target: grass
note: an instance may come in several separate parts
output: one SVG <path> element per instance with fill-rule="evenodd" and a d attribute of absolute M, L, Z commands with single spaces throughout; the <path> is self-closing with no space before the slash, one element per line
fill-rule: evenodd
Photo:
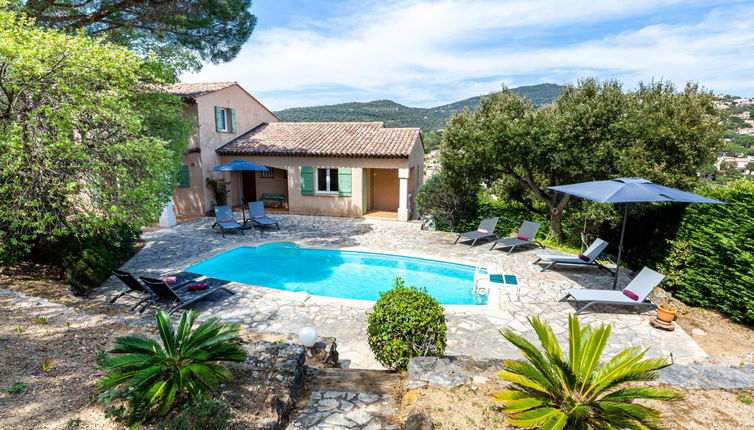
<path fill-rule="evenodd" d="M 754 402 L 751 397 L 750 397 L 743 395 L 739 395 L 735 398 L 738 400 L 743 403 L 747 405 L 751 405 Z"/>
<path fill-rule="evenodd" d="M 14 383 L 9 386 L 9 387 L 5 389 L 6 392 L 11 393 L 22 393 L 28 390 L 28 386 L 20 382 L 14 382 Z"/>

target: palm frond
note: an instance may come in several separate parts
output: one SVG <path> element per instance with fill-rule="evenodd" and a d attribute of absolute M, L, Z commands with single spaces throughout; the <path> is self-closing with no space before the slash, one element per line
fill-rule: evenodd
<path fill-rule="evenodd" d="M 145 335 L 139 333 L 117 338 L 114 343 L 117 345 L 109 352 L 112 353 L 131 353 L 156 354 L 161 348 L 159 344 L 153 339 Z"/>
<path fill-rule="evenodd" d="M 632 387 L 617 390 L 602 397 L 600 400 L 604 401 L 623 402 L 638 399 L 650 399 L 670 401 L 682 400 L 684 396 L 673 391 L 656 387 Z"/>
<path fill-rule="evenodd" d="M 498 377 L 513 384 L 508 389 L 495 394 L 493 399 L 503 404 L 503 412 L 508 415 L 510 424 L 518 427 L 537 428 L 541 430 L 609 430 L 626 429 L 649 430 L 659 429 L 659 411 L 632 402 L 639 399 L 678 400 L 681 396 L 671 391 L 655 387 L 633 387 L 611 390 L 627 382 L 649 381 L 657 378 L 656 370 L 669 365 L 665 359 L 645 358 L 647 351 L 640 348 L 629 348 L 609 359 L 606 364 L 601 364 L 601 358 L 611 332 L 611 325 L 581 326 L 576 315 L 570 315 L 568 322 L 568 359 L 566 360 L 552 328 L 541 319 L 532 316 L 529 320 L 542 345 L 542 352 L 525 339 L 509 330 L 501 332 L 506 339 L 519 349 L 526 360 L 503 360 L 503 371 L 498 373 Z"/>
<path fill-rule="evenodd" d="M 194 311 L 185 311 L 181 316 L 178 326 L 175 331 L 177 345 L 182 345 L 187 339 L 191 333 L 191 329 L 197 316 L 198 316 L 198 312 Z"/>
<path fill-rule="evenodd" d="M 597 368 L 611 331 L 611 326 L 607 325 L 603 325 L 593 330 L 586 339 L 584 347 L 581 356 L 580 370 L 577 375 L 581 382 L 581 387 L 579 391 L 583 395 L 593 371 Z"/>
<path fill-rule="evenodd" d="M 159 311 L 156 315 L 157 328 L 165 350 L 167 355 L 171 357 L 175 356 L 177 352 L 175 334 L 170 318 L 164 311 Z"/>
<path fill-rule="evenodd" d="M 557 409 L 550 407 L 543 407 L 511 415 L 510 418 L 509 423 L 518 427 L 528 427 L 541 426 L 551 419 L 556 419 L 564 413 Z"/>
<path fill-rule="evenodd" d="M 557 376 L 550 365 L 549 361 L 545 357 L 534 345 L 524 338 L 508 329 L 501 332 L 506 339 L 519 349 L 523 356 L 536 368 L 539 375 L 536 379 L 542 384 L 554 388 L 560 386 Z M 527 376 L 533 377 L 532 374 Z"/>
<path fill-rule="evenodd" d="M 136 364 L 147 366 L 151 363 L 153 359 L 153 355 L 143 354 L 127 354 L 113 357 L 107 360 L 103 363 L 102 367 L 106 369 L 113 369 L 125 366 Z"/>

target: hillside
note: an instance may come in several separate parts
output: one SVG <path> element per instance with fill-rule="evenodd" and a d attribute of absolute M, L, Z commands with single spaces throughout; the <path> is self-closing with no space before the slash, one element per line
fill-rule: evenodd
<path fill-rule="evenodd" d="M 451 115 L 461 113 L 466 106 L 472 110 L 479 106 L 481 97 L 472 97 L 457 102 L 430 108 L 414 108 L 405 106 L 390 100 L 379 100 L 368 102 L 355 102 L 332 105 L 292 108 L 274 112 L 284 121 L 298 122 L 307 121 L 383 121 L 387 127 L 418 127 L 423 129 L 436 130 L 444 128 L 444 124 Z M 524 86 L 511 89 L 515 93 L 530 99 L 539 106 L 552 102 L 562 92 L 562 86 L 554 84 L 540 84 L 529 86 Z"/>

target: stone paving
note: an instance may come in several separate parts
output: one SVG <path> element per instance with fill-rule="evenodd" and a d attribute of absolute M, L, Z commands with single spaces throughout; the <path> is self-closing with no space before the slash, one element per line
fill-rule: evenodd
<path fill-rule="evenodd" d="M 395 411 L 395 402 L 390 395 L 364 394 L 337 392 L 317 392 L 312 393 L 306 406 L 286 429 L 289 430 L 305 430 L 310 429 L 333 430 L 383 430 L 398 429 L 398 427 L 390 424 L 383 418 Z"/>
<path fill-rule="evenodd" d="M 566 340 L 567 315 L 575 310 L 572 304 L 558 302 L 567 288 L 610 288 L 613 280 L 607 272 L 591 267 L 562 267 L 540 273 L 541 266 L 533 264 L 540 249 L 518 250 L 510 255 L 504 250 L 489 251 L 489 243 L 472 248 L 463 244 L 453 245 L 455 234 L 421 230 L 419 224 L 382 220 L 276 214 L 282 230 L 250 230 L 244 235 L 228 234 L 223 238 L 220 232 L 211 228 L 214 219 L 203 218 L 174 227 L 145 233 L 146 246 L 122 267 L 141 276 L 163 276 L 177 273 L 194 264 L 238 246 L 253 246 L 269 242 L 294 242 L 304 247 L 317 247 L 337 249 L 366 250 L 450 261 L 473 265 L 484 255 L 498 256 L 507 273 L 517 274 L 521 284 L 518 290 L 503 291 L 489 301 L 499 302 L 499 306 L 446 306 L 448 327 L 446 354 L 472 356 L 480 358 L 518 358 L 519 354 L 499 334 L 500 329 L 507 327 L 534 341 L 535 337 L 526 317 L 538 315 L 550 321 L 561 342 Z M 230 282 L 226 285 L 237 293 L 232 296 L 218 292 L 213 298 L 196 304 L 194 308 L 203 312 L 203 318 L 218 314 L 224 321 L 238 323 L 253 332 L 295 336 L 304 326 L 315 326 L 319 335 L 337 338 L 341 360 L 346 367 L 379 368 L 366 343 L 366 312 L 371 308 L 371 302 L 313 296 Z M 648 321 L 652 312 L 627 308 L 595 306 L 580 316 L 582 323 L 613 323 L 613 333 L 607 347 L 608 355 L 630 346 L 648 347 L 650 356 L 670 356 L 678 363 L 687 363 L 706 357 L 705 353 L 681 328 L 669 333 L 651 328 Z M 95 294 L 104 302 L 123 287 L 112 277 Z M 626 285 L 629 278 L 623 275 L 618 284 Z"/>

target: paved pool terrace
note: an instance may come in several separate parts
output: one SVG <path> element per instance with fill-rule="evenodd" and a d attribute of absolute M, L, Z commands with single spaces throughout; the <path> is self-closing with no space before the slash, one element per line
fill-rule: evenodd
<path fill-rule="evenodd" d="M 537 339 L 527 320 L 528 316 L 539 316 L 549 321 L 561 342 L 567 339 L 567 316 L 576 310 L 573 304 L 559 302 L 567 288 L 612 288 L 612 278 L 607 272 L 593 267 L 565 266 L 541 272 L 541 266 L 534 263 L 537 252 L 555 252 L 538 248 L 517 250 L 510 254 L 500 248 L 489 252 L 489 244 L 483 243 L 471 248 L 466 244 L 453 244 L 456 235 L 444 232 L 422 231 L 419 224 L 383 220 L 274 214 L 280 220 L 281 230 L 247 231 L 245 235 L 234 233 L 223 235 L 211 228 L 214 218 L 202 218 L 170 228 L 147 232 L 142 237 L 147 245 L 122 267 L 138 276 L 165 276 L 182 272 L 186 268 L 213 256 L 239 246 L 252 246 L 272 242 L 294 242 L 303 247 L 356 250 L 397 254 L 474 265 L 482 255 L 499 255 L 507 271 L 518 276 L 521 288 L 494 292 L 487 306 L 445 305 L 448 326 L 446 354 L 467 355 L 479 358 L 520 358 L 520 354 L 500 336 L 499 330 L 507 327 L 533 341 Z M 351 367 L 379 368 L 366 342 L 366 312 L 370 310 L 373 302 L 315 296 L 216 280 L 209 281 L 223 283 L 237 293 L 232 296 L 219 291 L 211 298 L 195 304 L 193 308 L 203 312 L 201 318 L 220 316 L 224 322 L 241 324 L 249 332 L 294 337 L 304 326 L 314 326 L 320 336 L 336 337 L 341 360 Z M 594 306 L 580 316 L 581 323 L 613 323 L 613 331 L 605 352 L 611 354 L 631 346 L 647 347 L 651 356 L 673 356 L 677 363 L 687 363 L 706 357 L 706 353 L 679 326 L 673 333 L 650 328 L 649 318 L 655 312 L 640 308 Z M 95 294 L 95 299 L 105 301 L 123 287 L 113 276 Z M 623 274 L 618 284 L 625 285 L 630 280 Z M 143 314 L 151 319 L 154 308 Z"/>

